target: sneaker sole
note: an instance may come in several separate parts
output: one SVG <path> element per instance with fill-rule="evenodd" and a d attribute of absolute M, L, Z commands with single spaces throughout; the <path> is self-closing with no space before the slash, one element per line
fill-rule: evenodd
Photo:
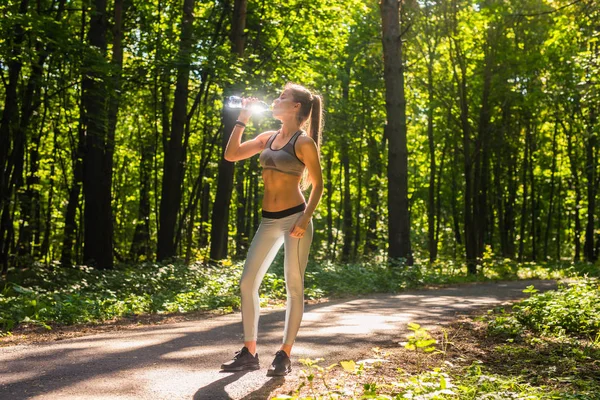
<path fill-rule="evenodd" d="M 268 377 L 279 376 L 285 376 L 291 373 L 291 368 L 288 369 L 282 373 L 280 373 L 278 374 L 273 371 L 267 371 L 267 375 Z"/>
<path fill-rule="evenodd" d="M 225 372 L 237 372 L 247 370 L 256 370 L 260 369 L 260 365 L 258 364 L 246 364 L 248 365 L 243 365 L 238 367 L 232 368 L 225 368 L 221 367 L 221 370 Z"/>

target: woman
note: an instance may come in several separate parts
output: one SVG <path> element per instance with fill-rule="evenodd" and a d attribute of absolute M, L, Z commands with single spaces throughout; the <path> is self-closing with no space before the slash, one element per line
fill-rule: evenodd
<path fill-rule="evenodd" d="M 313 234 L 311 217 L 322 195 L 323 185 L 319 156 L 321 137 L 321 98 L 300 85 L 287 84 L 278 99 L 273 102 L 273 117 L 281 121 L 283 126 L 277 131 L 265 132 L 241 144 L 241 136 L 251 115 L 247 109 L 258 99 L 252 98 L 243 100 L 243 107 L 229 140 L 224 156 L 228 161 L 239 161 L 260 153 L 259 161 L 263 168 L 264 194 L 262 205 L 262 220 L 249 249 L 240 283 L 242 320 L 244 333 L 244 346 L 231 361 L 225 363 L 220 367 L 226 371 L 237 371 L 260 368 L 256 347 L 258 323 L 260 309 L 258 290 L 264 275 L 283 243 L 285 252 L 284 268 L 287 296 L 287 305 L 283 343 L 267 372 L 267 376 L 286 376 L 291 370 L 290 356 L 292 347 L 301 323 L 304 307 L 303 281 Z M 302 192 L 310 183 L 313 187 L 307 205 Z M 307 124 L 309 136 L 301 128 Z"/>

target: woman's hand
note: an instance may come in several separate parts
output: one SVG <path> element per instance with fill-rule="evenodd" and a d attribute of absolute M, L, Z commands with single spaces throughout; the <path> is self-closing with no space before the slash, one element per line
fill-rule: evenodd
<path fill-rule="evenodd" d="M 295 223 L 293 227 L 291 228 L 290 232 L 290 236 L 293 237 L 298 238 L 302 238 L 304 235 L 310 221 L 310 216 L 309 218 L 306 214 L 302 214 Z"/>
<path fill-rule="evenodd" d="M 247 98 L 243 98 L 242 101 L 242 108 L 239 115 L 238 120 L 246 124 L 249 121 L 252 114 L 251 111 L 251 105 L 259 101 L 256 97 L 249 97 Z"/>

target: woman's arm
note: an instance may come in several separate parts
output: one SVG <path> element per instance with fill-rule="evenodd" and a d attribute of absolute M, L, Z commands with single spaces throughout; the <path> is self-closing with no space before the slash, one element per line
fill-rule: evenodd
<path fill-rule="evenodd" d="M 224 158 L 228 161 L 232 162 L 246 159 L 260 152 L 264 147 L 268 139 L 272 134 L 272 132 L 265 132 L 260 134 L 254 138 L 241 143 L 241 137 L 245 127 L 239 125 L 235 125 L 224 153 Z"/>
<path fill-rule="evenodd" d="M 268 138 L 273 132 L 266 132 L 261 134 L 254 138 L 243 143 L 241 143 L 242 134 L 245 129 L 245 126 L 235 124 L 224 153 L 224 158 L 228 161 L 232 162 L 246 159 L 260 152 L 264 147 Z M 237 120 L 245 125 L 249 122 L 251 114 L 247 108 L 251 103 L 258 101 L 254 98 L 244 99 L 243 100 L 243 107 Z"/>

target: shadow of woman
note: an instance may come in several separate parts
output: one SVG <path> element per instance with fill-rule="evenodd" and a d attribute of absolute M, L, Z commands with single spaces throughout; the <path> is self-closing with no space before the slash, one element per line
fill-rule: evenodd
<path fill-rule="evenodd" d="M 261 400 L 268 399 L 272 391 L 278 387 L 282 386 L 285 382 L 285 377 L 274 377 L 267 381 L 259 388 L 243 397 L 241 400 Z"/>
<path fill-rule="evenodd" d="M 193 399 L 196 400 L 229 400 L 230 398 L 229 394 L 225 391 L 225 387 L 230 384 L 236 381 L 242 377 L 250 371 L 243 371 L 236 373 L 228 373 L 228 375 L 218 380 L 217 380 L 206 386 L 201 388 L 194 394 Z"/>
<path fill-rule="evenodd" d="M 206 386 L 199 389 L 193 396 L 193 400 L 230 400 L 231 398 L 225 390 L 226 386 L 234 382 L 242 377 L 250 371 L 241 371 L 243 372 L 232 373 Z M 282 377 L 275 377 L 265 382 L 260 388 L 259 388 L 243 397 L 241 400 L 263 400 L 268 398 L 271 391 L 285 383 L 285 379 Z"/>

